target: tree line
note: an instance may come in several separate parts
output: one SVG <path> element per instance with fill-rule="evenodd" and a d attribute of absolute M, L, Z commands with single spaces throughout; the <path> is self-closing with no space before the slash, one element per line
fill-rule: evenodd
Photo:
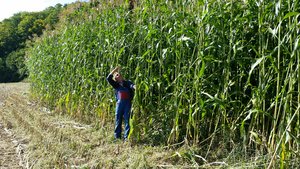
<path fill-rule="evenodd" d="M 60 4 L 55 4 L 57 5 L 49 7 L 42 11 L 38 12 L 20 12 L 15 14 L 11 17 L 4 20 L 0 22 L 0 82 L 14 82 L 22 80 L 28 76 L 28 72 L 26 67 L 24 63 L 25 59 L 26 47 L 30 43 L 31 39 L 42 34 L 45 29 L 49 30 L 53 30 L 55 28 L 55 24 L 59 21 L 59 17 L 62 9 L 67 7 Z"/>

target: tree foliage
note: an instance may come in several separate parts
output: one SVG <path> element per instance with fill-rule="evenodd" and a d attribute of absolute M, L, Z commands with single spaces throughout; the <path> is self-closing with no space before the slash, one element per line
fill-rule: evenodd
<path fill-rule="evenodd" d="M 18 81 L 26 77 L 28 73 L 26 67 L 24 63 L 25 59 L 25 55 L 26 41 L 30 40 L 35 36 L 40 36 L 45 29 L 51 30 L 54 29 L 55 25 L 59 20 L 59 16 L 60 12 L 63 8 L 61 4 L 58 4 L 54 7 L 50 7 L 40 12 L 22 12 L 15 14 L 11 17 L 0 22 L 0 66 L 0 82 Z"/>

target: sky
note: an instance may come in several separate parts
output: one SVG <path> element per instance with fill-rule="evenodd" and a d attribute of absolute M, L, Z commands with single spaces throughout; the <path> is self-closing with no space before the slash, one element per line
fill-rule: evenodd
<path fill-rule="evenodd" d="M 0 0 L 0 21 L 2 21 L 2 20 L 10 17 L 19 12 L 25 12 L 23 11 L 30 12 L 41 11 L 47 8 L 47 7 L 54 6 L 58 3 L 63 4 L 61 5 L 78 1 L 78 0 Z M 85 0 L 83 1 L 88 1 L 89 0 Z M 81 1 L 82 1 L 84 0 L 79 0 Z"/>

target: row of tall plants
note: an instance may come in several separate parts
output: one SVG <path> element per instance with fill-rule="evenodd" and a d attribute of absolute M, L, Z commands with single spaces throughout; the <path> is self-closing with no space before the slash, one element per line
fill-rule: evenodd
<path fill-rule="evenodd" d="M 113 91 L 105 79 L 110 70 L 117 65 L 121 65 L 123 74 L 137 85 L 136 93 L 133 104 L 131 140 L 146 141 L 152 144 L 171 144 L 183 141 L 203 147 L 206 157 L 210 155 L 210 150 L 220 146 L 229 151 L 238 147 L 248 153 L 271 154 L 270 167 L 276 159 L 281 158 L 281 165 L 285 165 L 290 160 L 299 157 L 300 101 L 299 14 L 299 0 L 276 1 L 244 0 L 228 0 L 196 1 L 192 0 L 162 1 L 145 0 L 136 2 L 134 9 L 129 10 L 127 2 L 103 1 L 94 1 L 87 3 L 78 3 L 74 7 L 73 16 L 55 31 L 45 32 L 41 38 L 37 38 L 28 53 L 28 66 L 34 94 L 53 107 L 80 118 L 88 120 L 98 119 L 102 122 L 112 122 L 114 115 Z"/>

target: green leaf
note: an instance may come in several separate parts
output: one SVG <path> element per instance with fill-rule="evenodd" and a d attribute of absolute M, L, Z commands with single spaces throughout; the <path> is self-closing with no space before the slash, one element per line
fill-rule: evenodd
<path fill-rule="evenodd" d="M 202 77 L 203 74 L 205 69 L 205 63 L 202 59 L 202 64 L 201 69 L 199 73 L 199 78 Z"/>
<path fill-rule="evenodd" d="M 286 14 L 283 19 L 284 20 L 292 16 L 294 16 L 300 14 L 299 12 L 290 12 Z"/>
<path fill-rule="evenodd" d="M 257 133 L 252 131 L 250 131 L 250 134 L 254 137 L 256 142 L 259 144 L 263 143 L 262 142 Z"/>
<path fill-rule="evenodd" d="M 251 75 L 253 70 L 254 70 L 254 68 L 258 66 L 262 61 L 264 58 L 265 57 L 262 57 L 258 59 L 257 60 L 253 65 L 252 63 L 251 69 L 249 73 L 249 75 Z"/>
<path fill-rule="evenodd" d="M 250 82 L 250 78 L 253 71 L 264 59 L 266 57 L 262 57 L 258 59 L 257 59 L 255 63 L 251 65 L 251 68 L 249 72 L 248 81 L 247 79 L 248 83 L 247 81 L 248 84 Z"/>

